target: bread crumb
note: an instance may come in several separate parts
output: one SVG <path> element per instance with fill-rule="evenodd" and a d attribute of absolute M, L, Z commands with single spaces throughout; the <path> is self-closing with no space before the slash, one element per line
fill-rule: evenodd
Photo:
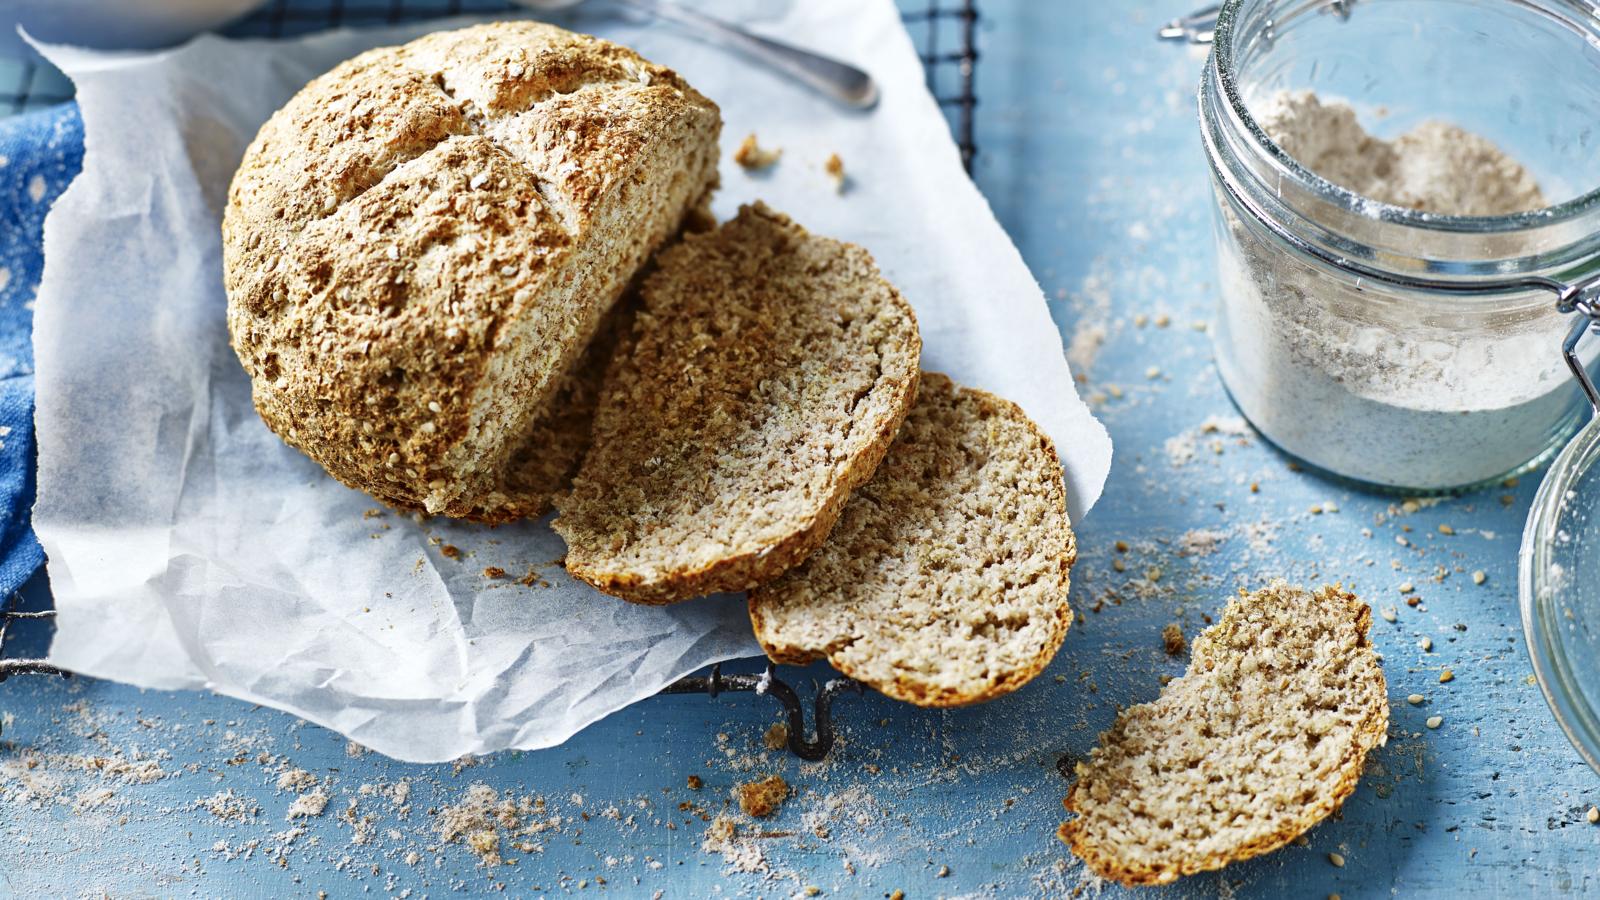
<path fill-rule="evenodd" d="M 440 547 L 441 554 L 447 558 L 454 560 L 459 560 L 462 555 L 461 550 L 453 545 L 445 544 Z"/>
<path fill-rule="evenodd" d="M 300 795 L 288 809 L 285 818 L 289 820 L 300 818 L 308 818 L 319 817 L 324 813 L 329 799 L 327 793 L 320 787 L 314 791 Z"/>
<path fill-rule="evenodd" d="M 703 782 L 699 775 L 690 774 L 687 778 L 687 789 L 699 791 L 703 786 Z"/>
<path fill-rule="evenodd" d="M 1168 656 L 1179 656 L 1185 652 L 1187 644 L 1179 623 L 1174 622 L 1167 625 L 1162 631 L 1163 648 Z"/>
<path fill-rule="evenodd" d="M 836 193 L 843 193 L 849 181 L 842 160 L 837 153 L 832 153 L 825 162 L 824 169 L 827 175 L 833 180 Z"/>
<path fill-rule="evenodd" d="M 318 781 L 316 777 L 306 770 L 297 768 L 283 772 L 277 779 L 276 786 L 278 790 L 290 790 L 298 793 L 317 785 Z"/>
<path fill-rule="evenodd" d="M 779 721 L 766 730 L 763 736 L 763 742 L 765 747 L 770 750 L 781 750 L 786 748 L 788 744 L 789 734 L 787 726 Z"/>
<path fill-rule="evenodd" d="M 773 775 L 761 780 L 738 785 L 735 789 L 735 796 L 741 809 L 747 814 L 757 818 L 762 818 L 772 815 L 782 804 L 788 795 L 789 787 L 781 776 Z"/>
<path fill-rule="evenodd" d="M 782 154 L 782 148 L 767 149 L 760 147 L 755 133 L 750 133 L 744 139 L 734 153 L 733 159 L 740 166 L 750 171 L 765 169 L 770 167 L 778 162 Z"/>

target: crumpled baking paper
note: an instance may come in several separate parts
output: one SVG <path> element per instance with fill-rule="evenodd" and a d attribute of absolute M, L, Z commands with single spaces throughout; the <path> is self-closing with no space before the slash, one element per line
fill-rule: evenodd
<path fill-rule="evenodd" d="M 248 380 L 227 343 L 218 226 L 230 177 L 259 125 L 309 79 L 358 52 L 464 21 L 274 41 L 234 41 L 205 36 L 175 50 L 135 55 L 43 48 L 75 82 L 86 130 L 85 168 L 48 218 L 45 275 L 37 303 L 39 497 L 34 516 L 59 614 L 52 661 L 82 673 L 155 688 L 204 688 L 292 712 L 390 756 L 417 762 L 560 743 L 584 726 L 711 662 L 758 653 L 740 597 L 722 596 L 657 609 L 625 604 L 569 579 L 558 564 L 565 547 L 545 522 L 488 528 L 381 512 L 373 499 L 340 485 L 271 434 L 252 410 Z M 777 75 L 668 26 L 589 16 L 574 23 L 677 69 L 723 107 L 725 158 L 750 131 L 784 152 L 778 166 L 755 176 L 725 162 L 716 212 L 725 219 L 743 202 L 762 198 L 814 231 L 861 243 L 915 306 L 925 341 L 924 366 L 1018 401 L 1055 440 L 1065 465 L 1072 514 L 1080 519 L 1096 500 L 1110 465 L 1110 438 L 1078 398 L 1040 289 L 966 174 L 891 0 L 808 0 L 754 22 L 757 29 L 861 63 L 881 81 L 882 103 L 873 113 L 849 113 Z M 837 194 L 823 164 L 836 151 L 849 172 L 846 190 Z"/>

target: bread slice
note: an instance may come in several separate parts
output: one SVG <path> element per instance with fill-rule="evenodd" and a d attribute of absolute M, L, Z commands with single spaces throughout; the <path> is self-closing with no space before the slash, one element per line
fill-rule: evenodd
<path fill-rule="evenodd" d="M 1388 710 L 1384 675 L 1368 637 L 1370 607 L 1352 595 L 1330 586 L 1314 593 L 1279 581 L 1263 590 L 1231 600 L 1219 621 L 1196 638 L 1187 674 L 1167 685 L 1158 700 L 1124 710 L 1086 762 L 1081 762 L 1065 805 L 1078 816 L 1062 825 L 1059 836 L 1096 874 L 1130 885 L 1160 884 L 1271 851 L 1285 844 L 1339 808 L 1356 784 L 1368 752 L 1386 741 Z"/>
<path fill-rule="evenodd" d="M 836 668 L 894 698 L 925 706 L 956 706 L 987 700 L 1019 688 L 1047 665 L 1068 631 L 1072 614 L 1068 605 L 1069 570 L 1075 559 L 1075 540 L 1068 521 L 1060 462 L 1051 442 L 1014 404 L 981 391 L 960 388 L 942 374 L 923 373 L 917 401 L 875 477 L 852 497 L 831 537 L 815 555 L 785 576 L 750 593 L 749 608 L 756 636 L 773 661 L 798 664 L 825 656 Z"/>
<path fill-rule="evenodd" d="M 701 206 L 717 182 L 719 111 L 673 72 L 615 44 L 534 22 L 502 22 L 431 34 L 406 45 L 368 51 L 309 83 L 262 127 L 235 174 L 223 220 L 223 256 L 230 334 L 264 423 L 346 485 L 439 515 L 465 516 L 488 503 L 533 419 L 547 408 L 609 309 L 644 263 Z"/>
<path fill-rule="evenodd" d="M 632 349 L 618 356 L 607 376 L 594 426 L 593 446 L 567 495 L 558 499 L 555 528 L 568 541 L 567 570 L 601 590 L 634 602 L 667 603 L 718 591 L 742 591 L 776 576 L 806 557 L 825 539 L 850 491 L 872 475 L 911 404 L 916 388 L 921 342 L 912 310 L 859 247 L 810 234 L 784 216 L 757 203 L 711 233 L 692 235 L 663 253 L 644 283 Z"/>

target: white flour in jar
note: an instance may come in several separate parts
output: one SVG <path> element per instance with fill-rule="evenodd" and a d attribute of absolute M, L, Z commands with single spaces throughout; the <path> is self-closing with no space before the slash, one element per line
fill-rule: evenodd
<path fill-rule="evenodd" d="M 1551 303 L 1538 303 L 1485 321 L 1480 300 L 1474 317 L 1442 314 L 1440 308 L 1353 284 L 1289 255 L 1257 229 L 1247 228 L 1223 201 L 1224 234 L 1218 244 L 1223 303 L 1218 362 L 1235 400 L 1264 436 L 1315 465 L 1358 480 L 1398 488 L 1432 490 L 1467 486 L 1508 473 L 1547 450 L 1577 419 L 1577 392 L 1557 350 L 1566 325 Z M 1375 138 L 1362 127 L 1353 108 L 1303 92 L 1279 92 L 1253 110 L 1262 129 L 1291 156 L 1328 181 L 1384 203 L 1445 215 L 1498 215 L 1544 207 L 1546 200 L 1531 173 L 1488 140 L 1451 124 L 1430 120 L 1392 141 Z"/>

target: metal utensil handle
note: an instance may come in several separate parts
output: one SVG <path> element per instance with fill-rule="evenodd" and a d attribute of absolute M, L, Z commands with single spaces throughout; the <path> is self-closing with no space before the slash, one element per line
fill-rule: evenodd
<path fill-rule="evenodd" d="M 694 27 L 708 33 L 729 45 L 792 76 L 815 89 L 851 107 L 868 110 L 878 101 L 878 88 L 870 75 L 859 68 L 831 58 L 753 34 L 739 27 L 668 0 L 620 0 L 623 4 L 658 17 Z"/>

